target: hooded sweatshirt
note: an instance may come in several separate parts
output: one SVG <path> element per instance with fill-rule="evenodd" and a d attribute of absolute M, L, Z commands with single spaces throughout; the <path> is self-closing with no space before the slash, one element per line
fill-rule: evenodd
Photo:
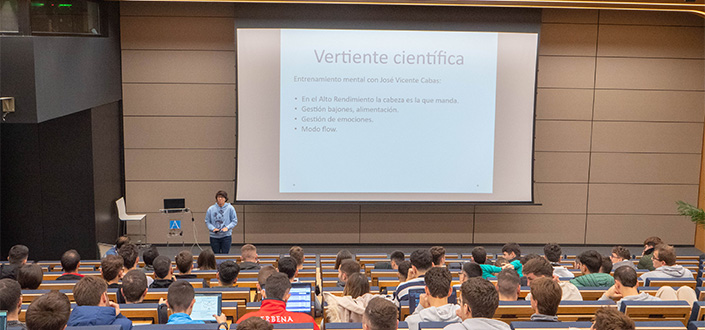
<path fill-rule="evenodd" d="M 409 330 L 419 330 L 419 322 L 459 322 L 463 321 L 456 315 L 456 311 L 461 307 L 459 305 L 451 304 L 447 304 L 439 307 L 433 307 L 424 308 L 419 305 L 412 315 L 408 316 L 405 320 L 408 324 Z"/>
<path fill-rule="evenodd" d="M 644 252 L 644 254 L 640 259 L 637 266 L 638 269 L 647 269 L 651 271 L 652 271 L 656 268 L 653 266 L 653 262 L 652 260 L 654 248 L 650 248 Z"/>
<path fill-rule="evenodd" d="M 689 269 L 685 268 L 681 265 L 673 265 L 671 266 L 664 266 L 657 268 L 654 270 L 641 275 L 639 279 L 643 281 L 648 278 L 675 278 L 692 279 L 694 278 L 692 273 Z"/>
<path fill-rule="evenodd" d="M 611 269 L 615 270 L 623 266 L 626 266 L 631 268 L 635 270 L 636 272 L 637 268 L 637 267 L 632 261 L 628 260 L 624 260 L 613 264 L 613 268 Z"/>
<path fill-rule="evenodd" d="M 323 292 L 324 301 L 328 304 L 326 308 L 326 314 L 329 322 L 342 322 L 346 323 L 353 322 L 362 322 L 362 317 L 369 301 L 377 297 L 386 297 L 386 296 L 367 293 L 356 298 L 352 298 L 351 296 L 336 296 L 329 292 Z"/>
<path fill-rule="evenodd" d="M 132 322 L 121 314 L 115 315 L 115 308 L 104 306 L 76 306 L 71 313 L 67 325 L 70 326 L 84 326 L 107 325 L 120 325 L 122 330 L 128 330 L 132 329 Z"/>
<path fill-rule="evenodd" d="M 456 323 L 445 326 L 443 330 L 509 330 L 512 328 L 506 323 L 498 320 L 486 318 L 469 318 L 461 323 Z"/>
<path fill-rule="evenodd" d="M 621 302 L 624 301 L 661 301 L 661 299 L 657 297 L 651 295 L 645 292 L 636 295 L 628 296 L 624 297 L 618 301 L 616 302 L 618 311 L 621 307 Z M 600 300 L 612 300 L 605 294 L 598 299 Z"/>
<path fill-rule="evenodd" d="M 213 238 L 223 238 L 232 235 L 232 229 L 236 226 L 238 221 L 234 207 L 230 203 L 226 203 L 221 207 L 216 203 L 209 207 L 206 213 L 205 222 L 208 228 L 210 237 Z M 217 228 L 220 229 L 217 233 L 212 231 Z M 227 227 L 228 231 L 222 231 L 222 229 Z"/>
<path fill-rule="evenodd" d="M 273 299 L 264 299 L 258 312 L 257 311 L 248 313 L 238 319 L 236 323 L 239 323 L 251 317 L 259 317 L 272 324 L 285 323 L 313 323 L 313 330 L 320 330 L 319 326 L 315 321 L 312 316 L 302 313 L 292 312 L 286 311 L 286 302 L 281 300 Z"/>
<path fill-rule="evenodd" d="M 610 274 L 602 273 L 590 273 L 575 278 L 570 280 L 570 283 L 574 284 L 577 287 L 611 287 L 614 283 L 614 278 Z"/>

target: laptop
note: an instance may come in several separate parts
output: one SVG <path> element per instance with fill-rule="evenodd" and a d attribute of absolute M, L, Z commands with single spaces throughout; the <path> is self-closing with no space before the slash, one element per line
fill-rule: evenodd
<path fill-rule="evenodd" d="M 312 302 L 313 300 L 311 283 L 291 283 L 290 295 L 291 295 L 286 304 L 286 310 L 290 312 L 298 312 L 305 313 L 310 315 L 312 312 Z"/>
<path fill-rule="evenodd" d="M 164 199 L 163 202 L 164 209 L 167 213 L 176 212 L 181 212 L 184 208 L 185 210 L 185 199 L 183 198 L 170 198 L 168 199 Z"/>
<path fill-rule="evenodd" d="M 419 299 L 420 295 L 425 293 L 425 289 L 419 289 L 411 289 L 408 291 L 409 303 L 409 312 L 410 314 L 414 312 L 419 303 Z M 448 304 L 457 304 L 457 296 L 455 288 L 452 291 L 451 295 L 448 299 Z"/>
<path fill-rule="evenodd" d="M 220 315 L 222 312 L 222 293 L 195 293 L 195 302 L 192 310 L 191 317 L 194 321 L 195 320 L 210 322 L 215 322 L 216 320 L 213 315 Z"/>

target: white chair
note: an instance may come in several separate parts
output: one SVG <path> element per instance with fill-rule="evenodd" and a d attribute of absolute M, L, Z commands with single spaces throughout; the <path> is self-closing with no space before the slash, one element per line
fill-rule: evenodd
<path fill-rule="evenodd" d="M 135 214 L 129 215 L 126 213 L 126 209 L 124 197 L 119 198 L 121 199 L 116 200 L 116 204 L 120 221 L 126 222 L 133 221 L 142 221 L 146 219 L 146 214 Z M 135 236 L 143 237 L 143 240 L 138 240 L 138 242 L 146 243 L 146 221 L 144 221 L 144 230 L 142 233 L 142 227 L 140 227 L 140 233 Z"/>

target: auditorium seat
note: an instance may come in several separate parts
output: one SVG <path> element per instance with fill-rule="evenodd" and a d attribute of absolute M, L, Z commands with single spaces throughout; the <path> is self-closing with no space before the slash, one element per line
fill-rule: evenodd
<path fill-rule="evenodd" d="M 701 301 L 695 301 L 693 305 L 691 311 L 690 317 L 689 320 L 692 321 L 701 321 L 705 320 L 705 302 Z"/>
<path fill-rule="evenodd" d="M 119 325 L 104 325 L 96 326 L 98 325 L 94 325 L 92 326 L 68 326 L 64 329 L 67 330 L 121 330 L 121 326 Z"/>
<path fill-rule="evenodd" d="M 676 321 L 640 321 L 635 323 L 635 329 L 638 330 L 686 330 L 686 326 L 682 322 Z"/>
<path fill-rule="evenodd" d="M 705 321 L 693 321 L 689 322 L 687 329 L 690 330 L 705 330 Z"/>
<path fill-rule="evenodd" d="M 656 287 L 669 286 L 676 288 L 683 286 L 688 286 L 694 289 L 696 288 L 696 279 L 686 279 L 664 278 L 647 278 L 644 283 L 644 286 Z"/>
<path fill-rule="evenodd" d="M 667 321 L 671 320 L 676 321 L 681 321 L 684 325 L 686 325 L 691 311 L 691 306 L 685 301 L 622 301 L 620 311 L 624 313 L 635 321 L 653 321 L 660 320 Z"/>
<path fill-rule="evenodd" d="M 592 322 L 540 322 L 520 321 L 516 321 L 510 323 L 511 328 L 515 330 L 521 330 L 525 329 L 529 330 L 552 329 L 566 329 L 570 328 L 581 329 L 587 330 L 591 328 Z"/>
<path fill-rule="evenodd" d="M 362 330 L 362 323 L 358 322 L 357 323 L 353 322 L 329 322 L 325 324 L 325 330 Z M 403 330 L 408 329 L 408 324 L 404 321 L 400 321 L 398 324 L 398 329 Z"/>

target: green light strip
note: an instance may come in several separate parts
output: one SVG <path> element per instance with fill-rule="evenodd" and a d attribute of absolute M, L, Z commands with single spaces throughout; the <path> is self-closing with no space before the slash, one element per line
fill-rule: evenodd
<path fill-rule="evenodd" d="M 59 4 L 58 7 L 72 7 L 72 4 Z"/>
<path fill-rule="evenodd" d="M 42 7 L 46 4 L 42 3 L 31 3 L 31 6 L 36 7 Z"/>

